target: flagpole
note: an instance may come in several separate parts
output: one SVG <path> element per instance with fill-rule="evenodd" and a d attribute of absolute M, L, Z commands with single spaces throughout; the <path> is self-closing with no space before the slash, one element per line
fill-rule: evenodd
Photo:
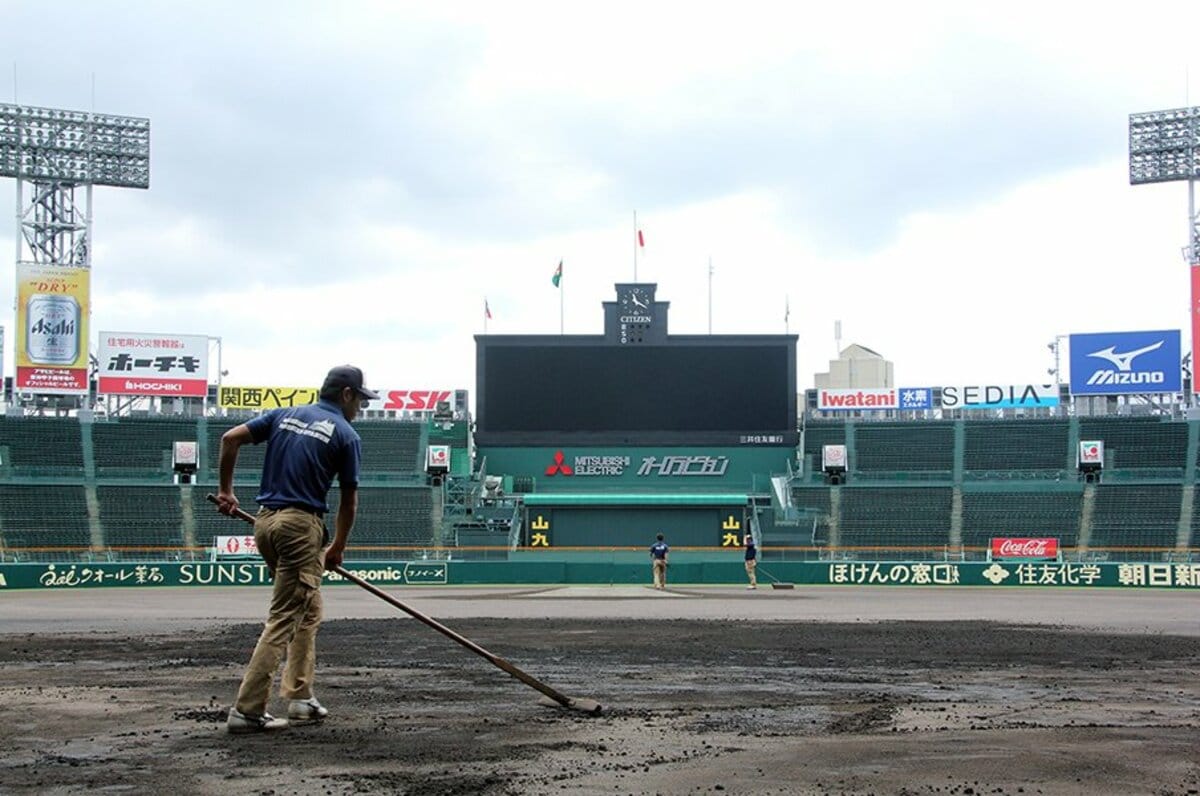
<path fill-rule="evenodd" d="M 488 332 L 488 324 L 489 308 L 487 299 L 485 296 L 485 304 L 484 327 L 484 335 L 486 336 Z"/>
<path fill-rule="evenodd" d="M 790 333 L 790 297 L 785 294 L 785 334 Z"/>
<path fill-rule="evenodd" d="M 559 294 L 560 292 L 560 335 L 564 335 L 564 312 L 563 308 L 564 304 L 564 294 L 565 290 L 562 284 L 562 279 L 560 276 Z M 562 261 L 560 257 L 560 268 Z"/>
<path fill-rule="evenodd" d="M 633 220 L 634 234 L 633 238 L 634 258 L 634 283 L 638 281 L 637 269 L 638 243 L 638 228 L 636 218 L 636 210 L 633 213 Z"/>
<path fill-rule="evenodd" d="M 713 270 L 712 259 L 710 255 L 708 265 L 708 333 L 712 335 L 712 284 Z"/>

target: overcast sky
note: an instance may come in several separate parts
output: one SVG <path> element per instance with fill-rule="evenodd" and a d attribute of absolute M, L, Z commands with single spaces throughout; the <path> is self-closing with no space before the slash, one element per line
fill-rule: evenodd
<path fill-rule="evenodd" d="M 599 334 L 614 282 L 633 281 L 634 211 L 647 242 L 636 273 L 669 302 L 672 334 L 709 331 L 709 258 L 713 265 L 711 312 L 714 334 L 779 333 L 798 333 L 798 387 L 807 388 L 835 355 L 834 320 L 842 321 L 842 345 L 861 343 L 893 361 L 899 385 L 1048 382 L 1049 342 L 1069 333 L 1188 327 L 1186 185 L 1128 185 L 1127 115 L 1200 103 L 1200 3 L 725 3 L 712 10 L 681 3 L 54 2 L 0 0 L 0 102 L 149 117 L 152 145 L 150 190 L 96 188 L 94 198 L 92 345 L 101 330 L 201 334 L 222 338 L 226 385 L 315 385 L 333 363 L 358 363 L 374 387 L 475 389 L 474 339 L 484 328 L 484 297 L 492 310 L 491 334 L 558 334 L 561 294 L 567 334 Z M 11 269 L 0 284 L 6 330 L 5 374 L 13 375 L 15 188 L 0 189 L 0 248 Z M 550 282 L 560 257 L 565 266 L 561 293 Z"/>

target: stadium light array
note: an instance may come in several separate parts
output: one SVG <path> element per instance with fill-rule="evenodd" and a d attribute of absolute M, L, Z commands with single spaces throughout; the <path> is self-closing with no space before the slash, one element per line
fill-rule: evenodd
<path fill-rule="evenodd" d="M 0 104 L 0 176 L 35 182 L 58 182 L 79 185 L 102 185 L 145 189 L 149 187 L 150 119 L 56 109 Z"/>

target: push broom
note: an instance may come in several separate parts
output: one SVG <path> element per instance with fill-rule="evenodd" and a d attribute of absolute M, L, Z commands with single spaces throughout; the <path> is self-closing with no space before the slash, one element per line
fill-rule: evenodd
<path fill-rule="evenodd" d="M 480 656 L 518 680 L 543 694 L 540 704 L 552 707 L 561 707 L 593 715 L 600 715 L 602 708 L 601 704 L 593 699 L 568 697 L 557 690 L 535 678 L 503 658 L 488 651 L 481 646 L 428 616 L 400 601 L 339 565 L 332 570 L 341 576 Z M 233 515 L 251 524 L 255 523 L 255 517 L 238 507 Z M 218 500 L 214 494 L 208 494 L 206 499 L 215 504 Z"/>

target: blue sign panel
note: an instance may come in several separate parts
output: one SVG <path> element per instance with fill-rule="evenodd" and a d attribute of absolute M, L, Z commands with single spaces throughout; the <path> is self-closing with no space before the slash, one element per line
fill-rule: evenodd
<path fill-rule="evenodd" d="M 900 388 L 899 393 L 899 408 L 903 410 L 920 410 L 932 408 L 932 389 L 927 387 L 920 387 L 918 388 Z"/>
<path fill-rule="evenodd" d="M 1180 392 L 1182 387 L 1180 331 L 1176 330 L 1114 333 L 1074 334 L 1069 337 L 1070 361 L 1070 390 L 1073 395 L 1112 395 Z"/>

